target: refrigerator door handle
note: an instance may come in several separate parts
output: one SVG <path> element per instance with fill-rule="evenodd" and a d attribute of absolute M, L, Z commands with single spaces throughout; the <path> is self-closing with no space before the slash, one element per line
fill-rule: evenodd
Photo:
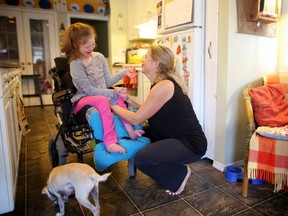
<path fill-rule="evenodd" d="M 208 53 L 210 60 L 212 56 L 211 53 L 212 42 L 209 43 L 208 52 Z"/>

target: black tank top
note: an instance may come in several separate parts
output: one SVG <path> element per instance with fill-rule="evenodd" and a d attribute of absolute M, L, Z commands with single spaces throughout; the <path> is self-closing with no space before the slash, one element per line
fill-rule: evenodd
<path fill-rule="evenodd" d="M 154 115 L 148 120 L 149 124 L 149 131 L 151 135 L 152 141 L 156 141 L 165 139 L 170 138 L 176 138 L 178 139 L 191 150 L 195 153 L 201 156 L 205 154 L 207 147 L 207 141 L 205 135 L 199 122 L 196 116 L 190 100 L 188 96 L 184 94 L 180 86 L 173 80 L 171 80 L 174 85 L 174 93 L 171 99 L 165 103 L 163 107 Z M 153 85 L 151 88 L 155 87 Z"/>

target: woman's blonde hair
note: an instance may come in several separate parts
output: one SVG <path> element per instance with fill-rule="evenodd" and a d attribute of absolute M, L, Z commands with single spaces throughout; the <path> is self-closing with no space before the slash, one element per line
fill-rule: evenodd
<path fill-rule="evenodd" d="M 81 44 L 85 44 L 92 35 L 95 39 L 96 42 L 97 37 L 95 29 L 91 26 L 90 25 L 79 22 L 72 24 L 65 30 L 63 46 L 62 45 L 61 51 L 65 53 L 70 63 L 73 60 L 78 59 L 80 55 L 79 48 Z"/>
<path fill-rule="evenodd" d="M 160 45 L 152 45 L 150 48 L 151 54 L 151 58 L 155 61 L 159 61 L 159 70 L 157 74 L 155 79 L 155 83 L 160 82 L 158 81 L 164 80 L 170 78 L 176 81 L 180 86 L 185 94 L 187 94 L 188 90 L 187 86 L 183 80 L 179 75 L 175 69 L 175 64 L 174 66 L 175 61 L 174 56 L 171 50 L 168 48 L 164 46 Z"/>

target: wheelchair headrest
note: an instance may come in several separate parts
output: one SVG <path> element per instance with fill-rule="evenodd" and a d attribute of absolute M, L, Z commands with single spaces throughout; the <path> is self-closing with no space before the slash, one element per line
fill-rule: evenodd
<path fill-rule="evenodd" d="M 76 89 L 73 83 L 72 78 L 70 74 L 70 67 L 68 61 L 69 60 L 65 57 L 57 57 L 54 59 L 55 65 L 55 67 L 51 69 L 50 69 L 49 73 L 53 79 L 54 81 L 54 85 L 55 89 L 53 89 L 57 92 L 64 90 L 70 89 L 74 92 L 76 92 Z"/>
<path fill-rule="evenodd" d="M 70 71 L 70 68 L 67 57 L 57 57 L 54 59 L 56 71 L 60 79 L 61 78 L 66 74 L 66 73 Z"/>

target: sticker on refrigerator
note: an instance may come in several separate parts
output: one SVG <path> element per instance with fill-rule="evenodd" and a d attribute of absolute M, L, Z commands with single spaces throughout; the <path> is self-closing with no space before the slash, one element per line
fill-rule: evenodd
<path fill-rule="evenodd" d="M 191 72 L 187 71 L 187 63 L 188 59 L 187 54 L 187 46 L 186 41 L 187 43 L 187 39 L 184 35 L 182 38 L 182 66 L 183 74 L 183 78 L 187 86 L 189 86 L 189 77 L 190 73 Z"/>

